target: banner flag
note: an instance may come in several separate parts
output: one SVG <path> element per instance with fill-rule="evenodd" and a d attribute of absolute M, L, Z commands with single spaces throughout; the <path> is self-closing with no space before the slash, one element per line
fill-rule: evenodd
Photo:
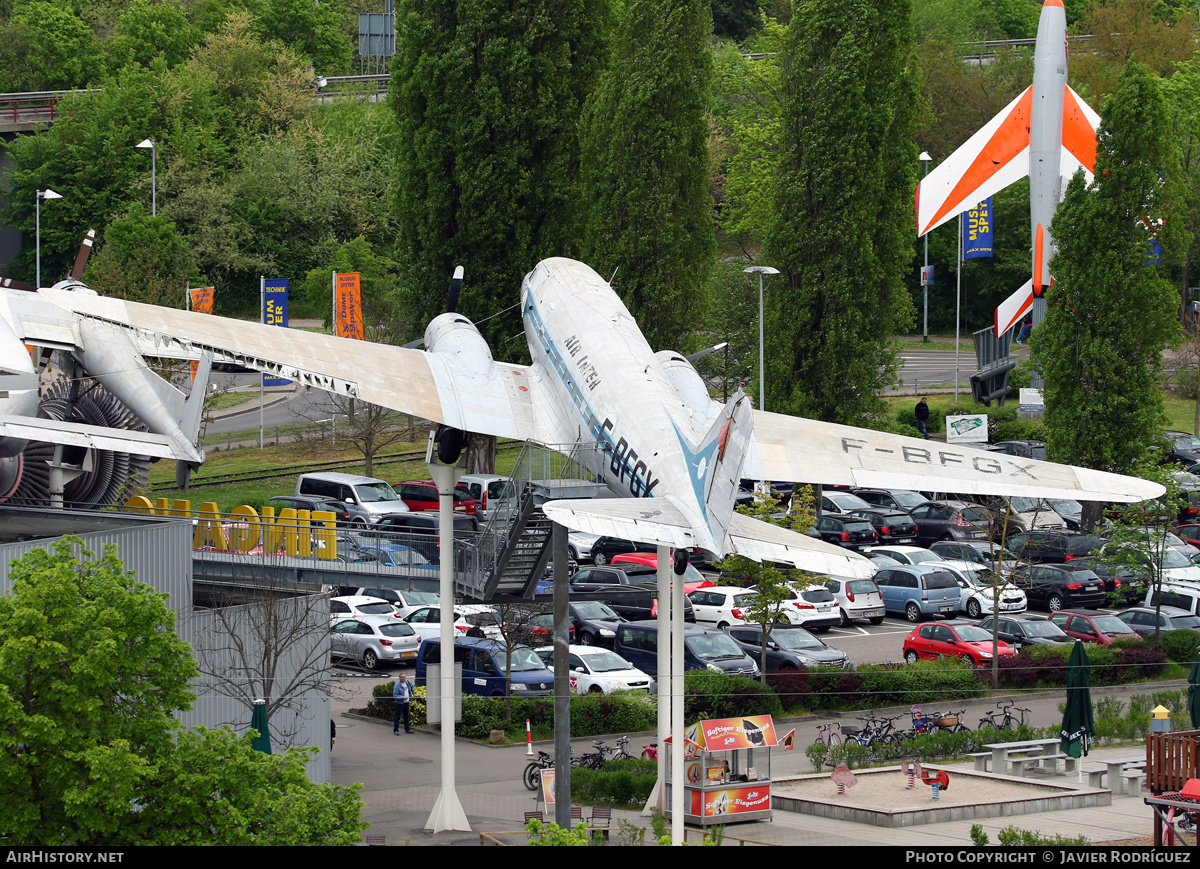
<path fill-rule="evenodd" d="M 336 315 L 334 335 L 363 341 L 364 335 L 361 306 L 360 273 L 339 274 L 336 277 L 337 298 L 335 304 Z"/>
<path fill-rule="evenodd" d="M 963 259 L 993 257 L 992 200 L 990 196 L 971 209 L 964 212 L 963 245 Z"/>
<path fill-rule="evenodd" d="M 265 279 L 264 284 L 263 309 L 262 315 L 264 324 L 288 328 L 288 279 Z M 281 386 L 291 384 L 290 380 L 273 375 L 263 374 L 263 386 Z"/>

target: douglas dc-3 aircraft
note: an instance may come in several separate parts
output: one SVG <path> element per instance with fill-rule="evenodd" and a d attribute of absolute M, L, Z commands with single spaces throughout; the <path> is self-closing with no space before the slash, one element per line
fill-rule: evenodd
<path fill-rule="evenodd" d="M 676 547 L 701 547 L 720 557 L 734 552 L 832 574 L 869 577 L 872 565 L 860 555 L 733 512 L 740 478 L 792 480 L 811 483 L 1040 496 L 1129 502 L 1161 496 L 1163 487 L 1140 479 L 753 410 L 740 390 L 726 405 L 712 400 L 692 364 L 676 352 L 652 351 L 627 308 L 605 280 L 584 263 L 555 257 L 541 262 L 524 278 L 521 300 L 532 365 L 497 364 L 472 321 L 450 309 L 427 326 L 423 351 L 290 330 L 101 297 L 81 285 L 67 282 L 41 292 L 46 298 L 86 319 L 128 330 L 142 354 L 185 358 L 204 354 L 438 422 L 447 428 L 557 445 L 596 444 L 590 462 L 618 499 L 558 500 L 544 504 L 546 515 L 569 528 Z"/>
<path fill-rule="evenodd" d="M 1030 217 L 1033 278 L 1002 303 L 996 312 L 995 329 L 998 336 L 1007 331 L 1026 314 L 1052 283 L 1048 265 L 1056 250 L 1049 230 L 1061 195 L 1063 180 L 1082 168 L 1089 184 L 1093 180 L 1096 151 L 1096 131 L 1101 119 L 1067 83 L 1067 27 L 1063 0 L 1044 0 L 1035 45 L 1033 84 L 919 183 L 916 200 L 918 238 L 1028 174 L 1030 181 Z M 1041 321 L 1041 309 L 1034 309 L 1034 325 Z"/>

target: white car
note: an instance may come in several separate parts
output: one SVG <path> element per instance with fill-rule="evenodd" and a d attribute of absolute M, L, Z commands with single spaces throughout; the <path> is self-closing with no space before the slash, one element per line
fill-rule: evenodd
<path fill-rule="evenodd" d="M 334 597 L 330 599 L 331 613 L 331 623 L 345 618 L 372 615 L 395 616 L 395 611 L 391 603 L 381 598 L 359 595 Z"/>
<path fill-rule="evenodd" d="M 473 627 L 480 627 L 488 639 L 503 640 L 499 618 L 492 606 L 461 604 L 454 607 L 455 621 L 454 626 L 459 635 L 463 635 Z M 421 606 L 402 619 L 414 628 L 422 640 L 440 637 L 440 623 L 441 613 L 440 606 Z"/>
<path fill-rule="evenodd" d="M 791 587 L 790 593 L 781 610 L 779 620 L 785 624 L 802 626 L 815 633 L 824 632 L 830 628 L 841 624 L 840 605 L 829 589 L 822 585 L 815 585 L 805 588 Z"/>
<path fill-rule="evenodd" d="M 688 595 L 697 622 L 711 623 L 722 629 L 735 625 L 741 625 L 745 623 L 738 608 L 739 603 L 756 596 L 756 591 L 747 588 L 718 586 L 697 589 Z"/>
<path fill-rule="evenodd" d="M 874 546 L 864 548 L 863 554 L 869 557 L 871 553 L 879 553 L 887 556 L 903 564 L 916 565 L 932 562 L 944 562 L 946 559 L 926 548 L 913 546 L 895 545 L 897 546 Z"/>
<path fill-rule="evenodd" d="M 949 571 L 957 580 L 960 590 L 959 610 L 974 619 L 993 614 L 994 592 L 991 570 L 975 562 L 951 560 L 938 566 Z M 999 588 L 999 612 L 1004 615 L 1024 614 L 1028 607 L 1026 595 L 1023 590 L 1006 581 Z"/>
<path fill-rule="evenodd" d="M 650 692 L 655 680 L 612 651 L 603 648 L 591 646 L 570 645 L 568 649 L 570 672 L 570 692 L 575 693 L 611 693 L 618 690 L 633 690 Z M 554 646 L 546 646 L 534 650 L 545 663 L 548 668 L 553 669 L 554 659 Z"/>
<path fill-rule="evenodd" d="M 439 597 L 437 593 L 374 586 L 357 588 L 352 593 L 358 595 L 368 596 L 385 600 L 391 603 L 397 615 L 402 617 L 414 611 L 419 607 L 425 605 L 436 605 Z"/>
<path fill-rule="evenodd" d="M 849 579 L 838 577 L 829 577 L 822 580 L 823 585 L 830 591 L 838 603 L 842 627 L 848 626 L 856 619 L 867 619 L 873 625 L 882 624 L 886 613 L 880 590 L 872 579 Z"/>
<path fill-rule="evenodd" d="M 346 658 L 355 660 L 368 670 L 373 670 L 383 663 L 415 663 L 420 642 L 420 638 L 412 627 L 392 616 L 382 615 L 368 615 L 335 620 L 331 629 L 331 650 L 334 658 Z"/>

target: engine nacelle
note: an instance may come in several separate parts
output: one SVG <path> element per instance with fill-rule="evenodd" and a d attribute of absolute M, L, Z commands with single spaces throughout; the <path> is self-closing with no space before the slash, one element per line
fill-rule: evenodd
<path fill-rule="evenodd" d="M 493 359 L 486 341 L 472 322 L 460 314 L 444 313 L 433 319 L 426 329 L 424 343 L 427 352 L 452 357 L 459 368 L 466 373 L 486 377 L 490 376 L 493 368 Z"/>
<path fill-rule="evenodd" d="M 705 426 L 715 420 L 721 409 L 721 405 L 710 398 L 706 385 L 690 361 L 679 352 L 663 350 L 657 352 L 655 356 L 667 377 L 675 389 L 685 407 L 690 411 L 694 422 Z"/>

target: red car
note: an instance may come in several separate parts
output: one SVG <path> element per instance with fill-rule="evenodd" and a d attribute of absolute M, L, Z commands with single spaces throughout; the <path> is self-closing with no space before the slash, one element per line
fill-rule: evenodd
<path fill-rule="evenodd" d="M 392 485 L 402 501 L 413 511 L 437 511 L 439 507 L 437 485 L 432 480 L 410 481 Z M 467 487 L 460 483 L 455 489 L 453 510 L 457 513 L 474 516 L 476 512 L 476 501 Z"/>
<path fill-rule="evenodd" d="M 611 560 L 612 565 L 619 565 L 624 563 L 648 566 L 657 569 L 658 563 L 657 553 L 635 552 L 616 555 Z M 701 588 L 711 587 L 715 584 L 708 579 L 690 562 L 684 574 L 684 583 L 685 595 Z"/>
<path fill-rule="evenodd" d="M 992 661 L 992 635 L 989 631 L 973 623 L 962 621 L 947 621 L 923 624 L 912 631 L 904 641 L 903 652 L 906 662 L 913 663 L 920 659 L 934 659 L 946 657 L 960 658 L 976 666 Z M 1002 640 L 997 647 L 998 656 L 1005 657 L 1016 655 L 1014 649 Z"/>
<path fill-rule="evenodd" d="M 1060 610 L 1052 615 L 1050 620 L 1071 637 L 1088 642 L 1109 645 L 1116 639 L 1141 639 L 1141 635 L 1136 632 L 1129 624 L 1113 615 L 1101 614 L 1086 610 Z"/>

